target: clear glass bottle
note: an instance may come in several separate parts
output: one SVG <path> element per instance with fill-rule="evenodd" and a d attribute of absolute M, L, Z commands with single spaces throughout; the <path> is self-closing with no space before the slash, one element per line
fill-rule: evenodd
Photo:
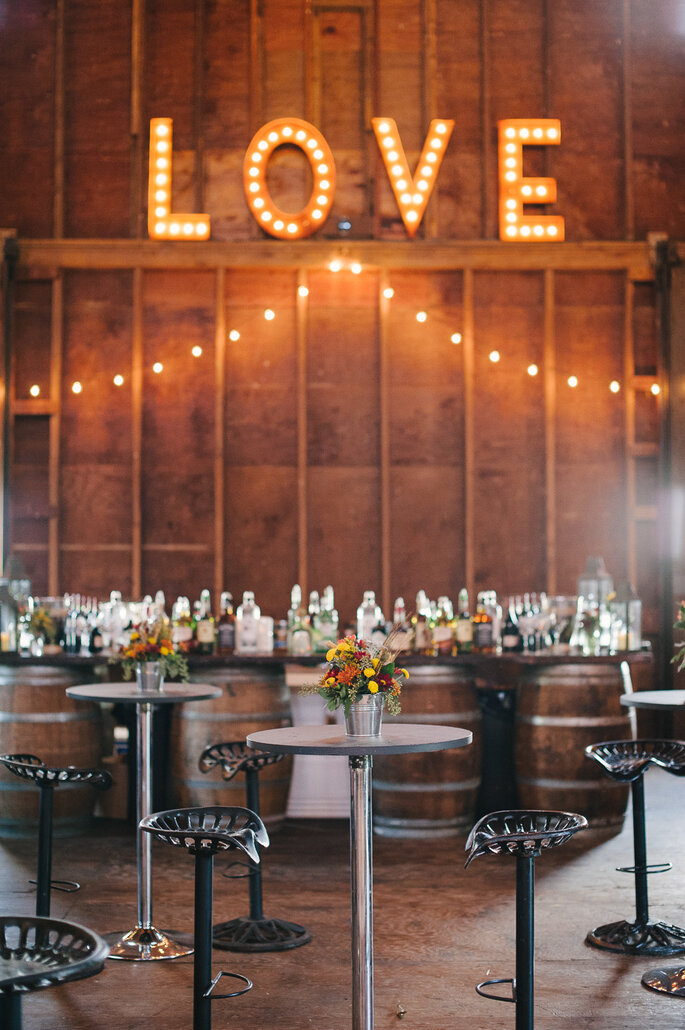
<path fill-rule="evenodd" d="M 452 655 L 455 642 L 453 608 L 450 599 L 446 596 L 439 596 L 437 602 L 437 611 L 432 636 L 434 655 Z"/>
<path fill-rule="evenodd" d="M 299 584 L 294 584 L 291 591 L 291 598 L 290 607 L 287 613 L 287 636 L 286 645 L 288 653 L 293 653 L 292 640 L 292 636 L 293 628 L 297 619 L 298 610 L 302 602 L 302 592 Z"/>
<path fill-rule="evenodd" d="M 261 615 L 261 611 L 255 600 L 254 592 L 244 591 L 242 601 L 236 612 L 236 641 L 235 652 L 241 654 L 256 654 L 258 650 L 258 640 L 259 622 Z"/>
<path fill-rule="evenodd" d="M 383 616 L 380 606 L 377 605 L 374 590 L 366 590 L 363 595 L 363 599 L 361 604 L 357 610 L 357 638 L 370 642 L 374 628 L 383 620 Z"/>
<path fill-rule="evenodd" d="M 457 617 L 455 634 L 456 638 L 457 654 L 463 654 L 471 653 L 473 644 L 473 626 L 469 610 L 469 600 L 467 588 L 462 588 L 459 592 L 457 602 Z"/>
<path fill-rule="evenodd" d="M 18 619 L 18 610 L 16 602 L 9 589 L 9 580 L 0 578 L 0 651 L 5 652 L 16 652 L 18 647 L 18 637 L 17 633 Z"/>
<path fill-rule="evenodd" d="M 337 643 L 339 632 L 339 617 L 334 605 L 334 594 L 333 587 L 329 585 L 324 590 L 321 598 L 320 609 L 315 626 L 318 636 L 318 648 L 323 654 L 327 651 L 330 645 Z"/>

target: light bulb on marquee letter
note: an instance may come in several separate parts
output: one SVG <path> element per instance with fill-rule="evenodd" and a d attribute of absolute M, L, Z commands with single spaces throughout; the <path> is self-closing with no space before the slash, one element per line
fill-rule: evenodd
<path fill-rule="evenodd" d="M 150 120 L 149 166 L 148 177 L 148 233 L 150 238 L 168 240 L 207 240 L 210 234 L 210 218 L 208 214 L 185 213 L 171 214 L 173 120 L 169 118 L 155 118 Z"/>
<path fill-rule="evenodd" d="M 280 118 L 269 122 L 260 128 L 251 141 L 246 153 L 243 167 L 245 195 L 251 212 L 262 229 L 270 235 L 282 239 L 296 239 L 310 236 L 324 223 L 332 205 L 335 188 L 335 166 L 332 153 L 321 132 L 308 122 L 297 118 Z M 266 184 L 266 173 L 268 162 L 275 148 L 287 143 L 300 148 L 309 162 L 313 177 L 313 188 L 306 206 L 296 214 L 282 211 L 273 203 Z"/>
<path fill-rule="evenodd" d="M 454 126 L 454 121 L 447 119 L 432 119 L 416 171 L 416 179 L 411 175 L 395 121 L 390 118 L 373 118 L 372 123 L 382 157 L 406 230 L 411 237 L 415 235 L 434 187 L 439 169 Z"/>
<path fill-rule="evenodd" d="M 499 209 L 500 239 L 507 241 L 563 241 L 565 234 L 564 218 L 560 216 L 531 216 L 523 214 L 523 204 L 553 204 L 557 198 L 556 180 L 551 178 L 523 176 L 523 145 L 559 145 L 561 136 L 560 120 L 554 119 L 507 119 L 498 122 L 499 136 Z"/>

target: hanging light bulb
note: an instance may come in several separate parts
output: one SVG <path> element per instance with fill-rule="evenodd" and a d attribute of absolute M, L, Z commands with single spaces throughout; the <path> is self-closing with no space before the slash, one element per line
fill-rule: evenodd
<path fill-rule="evenodd" d="M 229 339 L 234 342 L 238 341 L 240 338 L 240 331 L 234 329 L 229 332 Z"/>
<path fill-rule="evenodd" d="M 303 298 L 309 296 L 309 291 L 308 287 L 304 285 L 300 285 L 298 288 L 298 295 Z"/>
<path fill-rule="evenodd" d="M 119 386 L 123 385 L 124 383 L 124 379 L 123 375 L 119 374 L 118 374 L 114 376 L 113 381 L 114 385 Z"/>
<path fill-rule="evenodd" d="M 74 394 L 80 394 L 82 391 L 82 385 L 80 381 L 74 381 L 72 384 L 71 389 Z"/>
<path fill-rule="evenodd" d="M 387 299 L 392 299 L 395 291 L 392 287 L 386 287 L 383 291 L 383 296 Z"/>
<path fill-rule="evenodd" d="M 501 358 L 500 352 L 497 350 L 492 350 L 489 355 L 489 360 L 493 363 L 498 363 Z"/>
<path fill-rule="evenodd" d="M 453 344 L 460 344 L 462 341 L 462 333 L 456 332 L 451 335 L 450 339 Z"/>
<path fill-rule="evenodd" d="M 420 323 L 425 323 L 427 319 L 427 313 L 424 311 L 420 311 L 416 313 L 416 321 Z"/>
<path fill-rule="evenodd" d="M 202 354 L 202 347 L 198 345 L 194 345 L 191 351 L 191 354 L 196 358 L 201 356 Z"/>
<path fill-rule="evenodd" d="M 617 380 L 613 380 L 609 386 L 610 391 L 615 394 L 620 391 L 620 385 Z"/>
<path fill-rule="evenodd" d="M 152 369 L 155 374 L 160 374 L 163 370 L 163 364 L 160 362 L 155 362 L 157 363 L 153 364 Z"/>
<path fill-rule="evenodd" d="M 32 397 L 38 397 L 40 393 L 40 386 L 34 383 L 30 388 L 29 392 Z"/>
<path fill-rule="evenodd" d="M 660 387 L 658 383 L 653 383 L 650 389 L 650 392 L 655 396 L 659 395 L 661 391 L 660 392 Z"/>
<path fill-rule="evenodd" d="M 574 375 L 568 376 L 567 382 L 569 387 L 573 388 L 577 387 L 578 383 L 578 378 Z"/>
<path fill-rule="evenodd" d="M 534 377 L 537 375 L 539 370 L 537 364 L 532 363 L 527 367 L 527 372 L 529 376 Z"/>
<path fill-rule="evenodd" d="M 275 313 L 272 309 L 268 308 L 264 312 L 264 316 L 265 320 L 270 321 L 275 318 Z"/>

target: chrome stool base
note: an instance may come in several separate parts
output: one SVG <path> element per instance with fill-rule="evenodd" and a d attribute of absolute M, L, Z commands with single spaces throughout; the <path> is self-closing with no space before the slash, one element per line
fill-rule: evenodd
<path fill-rule="evenodd" d="M 600 926 L 586 935 L 586 944 L 605 950 L 627 954 L 665 956 L 685 953 L 685 929 L 662 922 L 631 922 L 624 920 Z"/>
<path fill-rule="evenodd" d="M 194 949 L 190 946 L 178 943 L 161 931 L 152 926 L 146 927 L 138 925 L 133 929 L 122 934 L 117 932 L 103 935 L 105 940 L 110 944 L 109 959 L 115 959 L 133 961 L 152 961 L 176 958 L 192 954 Z"/>
<path fill-rule="evenodd" d="M 660 967 L 650 970 L 643 974 L 641 983 L 646 987 L 661 993 L 678 997 L 685 997 L 685 970 L 681 967 L 672 967 L 666 968 Z"/>
<path fill-rule="evenodd" d="M 311 933 L 304 927 L 298 924 L 275 918 L 264 917 L 260 919 L 238 918 L 213 926 L 212 941 L 214 947 L 223 950 L 242 952 L 263 952 L 289 950 L 311 942 Z"/>

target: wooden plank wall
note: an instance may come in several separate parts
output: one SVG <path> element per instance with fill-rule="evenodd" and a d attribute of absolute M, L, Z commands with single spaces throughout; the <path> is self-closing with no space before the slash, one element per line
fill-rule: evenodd
<path fill-rule="evenodd" d="M 309 590 L 333 583 L 342 615 L 350 619 L 364 589 L 375 588 L 387 609 L 396 595 L 455 593 L 459 587 L 572 592 L 587 554 L 602 554 L 616 579 L 636 580 L 654 630 L 659 589 L 654 574 L 658 401 L 649 391 L 657 375 L 653 286 L 648 273 L 616 258 L 621 241 L 644 240 L 651 231 L 684 236 L 676 158 L 683 152 L 676 0 L 513 2 L 509 0 L 261 0 L 136 0 L 124 9 L 114 0 L 27 0 L 8 10 L 0 63 L 0 112 L 4 117 L 0 224 L 15 229 L 27 253 L 32 239 L 85 240 L 82 263 L 24 261 L 15 310 L 13 541 L 39 592 L 128 593 L 254 589 L 264 611 L 280 617 L 296 579 Z M 321 127 L 334 152 L 339 181 L 331 214 L 315 240 L 344 255 L 369 238 L 386 243 L 360 275 L 301 260 L 297 248 L 267 241 L 253 267 L 240 268 L 239 246 L 265 240 L 241 194 L 242 159 L 251 136 L 264 121 L 292 112 Z M 484 268 L 454 257 L 429 264 L 416 256 L 450 241 L 497 240 L 496 122 L 522 114 L 560 117 L 564 144 L 527 155 L 530 172 L 556 176 L 568 240 L 607 245 L 579 263 L 559 244 L 553 268 L 509 259 L 510 245 L 496 244 Z M 150 267 L 134 247 L 128 267 L 109 268 L 106 241 L 145 239 L 147 120 L 163 114 L 174 119 L 174 210 L 209 210 L 213 240 L 227 250 L 191 248 L 183 269 L 171 244 Z M 415 246 L 408 242 L 372 138 L 370 117 L 395 116 L 413 168 L 431 116 L 454 118 L 454 134 Z M 269 166 L 269 186 L 282 207 L 298 209 L 309 190 L 303 155 L 281 147 Z"/>

